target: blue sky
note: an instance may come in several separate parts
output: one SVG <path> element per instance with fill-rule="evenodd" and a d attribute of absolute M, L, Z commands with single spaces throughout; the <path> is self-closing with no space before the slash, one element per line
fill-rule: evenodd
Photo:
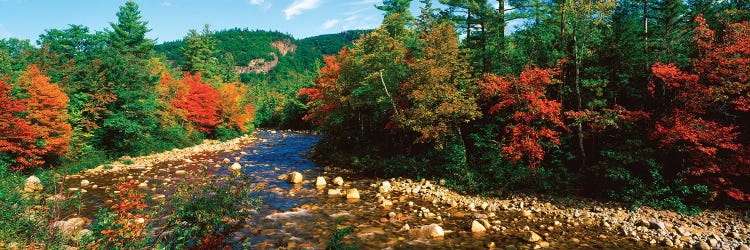
<path fill-rule="evenodd" d="M 144 17 L 152 31 L 146 34 L 149 38 L 157 39 L 158 43 L 180 39 L 191 29 L 201 30 L 208 23 L 213 31 L 238 27 L 243 28 L 280 31 L 301 38 L 323 34 L 337 33 L 345 30 L 374 28 L 379 26 L 383 18 L 382 12 L 376 9 L 373 5 L 380 4 L 383 0 L 198 0 L 136 0 Z M 119 6 L 124 4 L 126 0 L 0 0 L 0 39 L 12 37 L 27 39 L 33 42 L 48 29 L 65 29 L 70 24 L 79 24 L 89 27 L 91 31 L 100 31 L 110 27 L 108 23 L 116 21 L 116 14 Z M 419 2 L 415 0 L 412 4 L 412 11 L 418 14 Z"/>
<path fill-rule="evenodd" d="M 183 37 L 189 29 L 202 29 L 204 24 L 210 24 L 212 31 L 237 27 L 253 29 L 275 30 L 291 34 L 297 39 L 322 34 L 335 33 L 346 30 L 378 27 L 382 20 L 382 13 L 374 7 L 380 0 L 214 0 L 210 1 L 200 0 L 136 0 L 143 16 L 152 30 L 146 35 L 161 42 L 175 40 Z M 94 0 L 0 0 L 0 38 L 15 37 L 34 41 L 48 29 L 56 28 L 61 29 L 67 28 L 68 24 L 82 24 L 93 30 L 102 30 L 108 27 L 110 22 L 116 21 L 116 11 L 126 1 Z"/>

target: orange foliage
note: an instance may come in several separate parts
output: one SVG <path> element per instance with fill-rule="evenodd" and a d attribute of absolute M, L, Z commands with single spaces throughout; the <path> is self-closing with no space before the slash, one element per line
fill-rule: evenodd
<path fill-rule="evenodd" d="M 324 56 L 325 66 L 318 72 L 320 76 L 314 80 L 316 86 L 309 88 L 304 88 L 299 91 L 298 96 L 306 96 L 309 109 L 308 113 L 303 118 L 303 120 L 315 122 L 318 126 L 324 124 L 330 112 L 340 107 L 341 103 L 337 96 L 342 95 L 343 89 L 339 82 L 339 78 L 341 74 L 341 70 L 342 62 L 349 57 L 348 49 L 345 47 L 340 50 L 339 55 L 334 55 Z"/>
<path fill-rule="evenodd" d="M 218 89 L 219 95 L 219 101 L 218 105 L 221 115 L 222 125 L 235 128 L 243 132 L 247 132 L 247 124 L 253 122 L 255 113 L 255 110 L 250 102 L 245 100 L 244 94 L 247 90 L 246 86 L 241 86 L 237 83 L 228 83 L 223 85 Z"/>
<path fill-rule="evenodd" d="M 487 73 L 480 84 L 484 98 L 492 100 L 495 104 L 490 107 L 488 113 L 492 115 L 501 115 L 506 118 L 507 123 L 505 131 L 508 142 L 501 148 L 505 157 L 513 161 L 518 161 L 525 158 L 528 162 L 530 169 L 535 170 L 544 158 L 545 154 L 545 142 L 560 146 L 560 133 L 557 129 L 568 130 L 562 121 L 561 104 L 554 100 L 546 99 L 545 88 L 552 83 L 551 76 L 556 72 L 552 70 L 535 68 L 523 71 L 519 78 L 502 77 Z"/>
<path fill-rule="evenodd" d="M 33 143 L 33 133 L 31 127 L 26 119 L 19 117 L 20 113 L 26 110 L 26 106 L 23 101 L 14 99 L 11 95 L 11 89 L 7 82 L 8 76 L 0 78 L 0 155 L 7 155 L 15 160 L 15 164 L 9 167 L 12 170 L 23 170 L 29 168 L 35 161 L 36 150 Z"/>
<path fill-rule="evenodd" d="M 211 134 L 214 128 L 218 125 L 219 119 L 218 108 L 219 96 L 219 92 L 209 84 L 202 82 L 200 71 L 194 75 L 190 75 L 189 73 L 185 73 L 182 83 L 188 89 L 187 93 L 179 91 L 176 93 L 177 97 L 170 102 L 174 107 L 182 109 L 187 112 L 187 119 L 197 125 L 199 131 Z"/>
<path fill-rule="evenodd" d="M 31 65 L 18 79 L 18 84 L 28 92 L 28 98 L 26 102 L 27 118 L 34 132 L 34 136 L 37 141 L 37 145 L 40 149 L 39 156 L 44 157 L 54 157 L 64 155 L 68 150 L 71 138 L 73 134 L 71 126 L 67 121 L 69 117 L 67 111 L 69 99 L 58 85 L 50 82 L 48 77 L 42 73 L 37 65 Z M 45 163 L 41 159 L 40 164 Z"/>

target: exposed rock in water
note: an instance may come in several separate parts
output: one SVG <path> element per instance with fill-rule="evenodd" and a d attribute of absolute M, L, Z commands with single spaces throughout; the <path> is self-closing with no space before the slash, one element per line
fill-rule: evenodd
<path fill-rule="evenodd" d="M 330 196 L 338 196 L 342 195 L 342 194 L 340 189 L 329 189 L 327 193 L 329 197 Z"/>
<path fill-rule="evenodd" d="M 288 175 L 286 174 L 282 174 L 276 177 L 278 178 L 275 179 L 280 180 L 284 180 L 288 179 Z"/>
<path fill-rule="evenodd" d="M 32 175 L 26 179 L 24 186 L 24 192 L 30 193 L 35 192 L 39 192 L 43 190 L 43 186 L 40 179 L 37 177 Z"/>
<path fill-rule="evenodd" d="M 358 190 L 356 188 L 352 188 L 352 189 L 347 190 L 346 194 L 346 198 L 349 199 L 360 199 L 360 196 Z"/>
<path fill-rule="evenodd" d="M 314 184 L 318 187 L 323 187 L 327 185 L 325 178 L 321 176 L 318 176 L 316 179 L 316 183 Z"/>
<path fill-rule="evenodd" d="M 288 182 L 291 183 L 295 184 L 299 184 L 303 182 L 303 175 L 300 173 L 295 171 L 290 173 L 287 179 Z"/>
<path fill-rule="evenodd" d="M 344 184 L 344 181 L 342 177 L 336 177 L 335 179 L 334 177 L 333 183 L 334 185 L 341 186 Z"/>
<path fill-rule="evenodd" d="M 472 223 L 471 228 L 471 232 L 474 233 L 483 233 L 487 230 L 483 224 L 476 220 L 475 219 Z"/>
<path fill-rule="evenodd" d="M 426 225 L 421 227 L 421 230 L 426 237 L 435 238 L 444 237 L 444 230 L 439 225 L 435 224 L 429 224 L 431 225 Z"/>
<path fill-rule="evenodd" d="M 235 171 L 239 171 L 243 168 L 242 167 L 239 163 L 236 162 L 234 163 L 230 166 L 230 170 Z"/>

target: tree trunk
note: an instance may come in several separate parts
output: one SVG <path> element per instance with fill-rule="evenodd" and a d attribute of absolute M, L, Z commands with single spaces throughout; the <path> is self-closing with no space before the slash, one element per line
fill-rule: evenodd
<path fill-rule="evenodd" d="M 575 87 L 577 102 L 577 111 L 582 111 L 582 99 L 580 85 L 580 72 L 581 64 L 579 54 L 579 49 L 577 33 L 577 25 L 574 25 L 573 28 L 574 56 L 575 72 Z M 581 122 L 577 126 L 577 130 L 578 144 L 581 156 L 581 168 L 585 167 L 586 163 L 586 154 L 584 144 L 584 137 L 583 128 Z"/>

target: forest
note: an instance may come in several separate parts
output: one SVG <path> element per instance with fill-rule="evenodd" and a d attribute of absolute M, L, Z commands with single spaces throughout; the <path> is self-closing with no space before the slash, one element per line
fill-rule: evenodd
<path fill-rule="evenodd" d="M 313 122 L 326 137 L 316 148 L 316 160 L 347 166 L 378 176 L 415 176 L 419 178 L 442 178 L 460 191 L 504 194 L 521 190 L 543 193 L 578 194 L 691 213 L 712 205 L 743 203 L 750 200 L 749 136 L 750 132 L 748 68 L 750 57 L 749 3 L 745 1 L 689 1 L 671 0 L 641 1 L 440 1 L 445 8 L 434 8 L 431 1 L 420 1 L 423 7 L 417 17 L 408 12 L 412 0 L 388 0 L 378 7 L 386 15 L 382 25 L 335 55 L 326 56 L 314 86 L 299 91 L 310 109 L 302 119 Z M 508 23 L 521 19 L 524 23 L 508 35 Z"/>
<path fill-rule="evenodd" d="M 326 138 L 315 147 L 313 157 L 320 163 L 350 167 L 368 175 L 442 179 L 461 192 L 492 194 L 528 192 L 583 195 L 693 214 L 708 206 L 741 205 L 750 200 L 750 87 L 748 83 L 750 59 L 750 3 L 743 1 L 666 0 L 638 1 L 466 1 L 462 0 L 420 1 L 421 12 L 413 16 L 410 0 L 386 0 L 377 6 L 386 18 L 376 30 L 353 31 L 298 40 L 279 32 L 239 29 L 212 31 L 209 26 L 188 32 L 184 39 L 158 44 L 144 36 L 150 30 L 134 1 L 122 5 L 110 30 L 94 31 L 80 25 L 48 30 L 35 43 L 12 38 L 0 40 L 0 167 L 5 177 L 69 165 L 81 170 L 124 155 L 142 155 L 196 144 L 205 139 L 231 139 L 261 127 L 316 129 Z M 280 63 L 268 72 L 238 74 L 235 69 L 256 58 L 271 60 L 276 57 Z M 287 56 L 270 43 L 287 40 L 297 48 Z"/>
<path fill-rule="evenodd" d="M 337 166 L 375 179 L 397 177 L 432 180 L 460 193 L 499 197 L 517 194 L 588 198 L 695 215 L 706 209 L 748 208 L 750 191 L 750 2 L 739 0 L 712 1 L 708 0 L 518 0 L 498 1 L 476 0 L 386 0 L 375 5 L 385 17 L 380 27 L 298 39 L 281 32 L 238 28 L 216 31 L 208 25 L 186 32 L 184 39 L 157 44 L 146 36 L 150 29 L 133 0 L 122 4 L 109 28 L 96 32 L 81 24 L 46 31 L 34 42 L 14 38 L 0 39 L 0 178 L 8 181 L 0 185 L 0 236 L 34 245 L 51 237 L 38 231 L 53 226 L 44 218 L 14 219 L 28 208 L 54 204 L 48 200 L 34 200 L 16 187 L 32 178 L 48 184 L 111 162 L 133 163 L 130 157 L 167 152 L 216 140 L 225 141 L 250 134 L 257 128 L 304 130 L 323 136 L 308 156 L 321 166 Z M 101 211 L 90 225 L 96 236 L 75 243 L 87 248 L 162 246 L 180 248 L 215 244 L 238 227 L 225 221 L 235 216 L 248 216 L 247 206 L 257 206 L 248 196 L 253 190 L 247 179 L 226 177 L 218 186 L 208 177 L 197 184 L 178 186 L 164 209 L 168 226 L 185 234 L 174 238 L 147 238 L 145 225 L 132 223 L 148 205 L 136 189 L 144 184 L 131 179 L 116 188 L 124 201 Z M 354 231 L 336 227 L 332 243 Z M 52 184 L 46 191 L 60 191 Z"/>

